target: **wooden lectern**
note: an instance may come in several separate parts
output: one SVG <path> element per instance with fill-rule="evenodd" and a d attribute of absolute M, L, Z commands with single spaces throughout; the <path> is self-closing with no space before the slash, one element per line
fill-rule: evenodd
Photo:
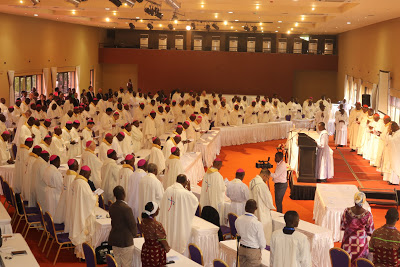
<path fill-rule="evenodd" d="M 299 168 L 298 166 L 299 171 L 298 182 L 309 183 L 316 183 L 315 173 L 316 161 L 316 156 L 317 144 L 313 138 L 304 133 L 299 133 L 298 139 L 299 153 Z"/>

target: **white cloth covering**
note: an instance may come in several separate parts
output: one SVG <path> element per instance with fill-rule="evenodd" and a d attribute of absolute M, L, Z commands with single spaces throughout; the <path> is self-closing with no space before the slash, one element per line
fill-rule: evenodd
<path fill-rule="evenodd" d="M 163 182 L 164 189 L 166 189 L 175 183 L 178 175 L 181 174 L 185 174 L 181 159 L 180 158 L 176 156 L 171 154 L 169 158 L 166 161 L 165 174 Z"/>
<path fill-rule="evenodd" d="M 153 144 L 152 148 L 151 149 L 149 158 L 148 162 L 151 163 L 156 164 L 158 168 L 158 174 L 161 174 L 164 170 L 166 167 L 166 163 L 163 152 L 160 146 Z"/>
<path fill-rule="evenodd" d="M 101 178 L 101 170 L 103 163 L 96 155 L 94 152 L 87 148 L 86 148 L 82 155 L 81 160 L 82 158 L 82 164 L 80 165 L 84 166 L 87 165 L 91 170 L 91 175 L 89 179 L 93 182 L 96 188 L 100 188 L 102 179 Z"/>
<path fill-rule="evenodd" d="M 333 178 L 334 173 L 333 154 L 330 149 L 329 146 L 329 138 L 327 130 L 323 130 L 320 134 L 320 136 L 317 142 L 318 149 L 317 150 L 316 166 L 315 173 L 315 177 L 318 179 L 328 179 Z"/>
<path fill-rule="evenodd" d="M 245 206 L 246 202 L 249 198 L 250 192 L 248 186 L 245 184 L 239 179 L 235 178 L 226 185 L 226 195 L 229 197 L 231 201 L 230 210 L 229 212 L 234 213 L 238 216 L 244 215 L 245 211 Z"/>
<path fill-rule="evenodd" d="M 67 197 L 70 193 L 71 185 L 72 183 L 75 179 L 78 174 L 74 171 L 68 169 L 63 178 L 63 183 L 62 190 L 60 196 L 55 214 L 53 217 L 55 223 L 62 223 L 64 222 L 66 218 L 67 206 L 69 206 L 72 201 L 72 200 Z"/>
<path fill-rule="evenodd" d="M 105 203 L 106 203 L 110 200 L 114 202 L 115 202 L 115 198 L 113 194 L 113 190 L 119 183 L 119 172 L 121 168 L 114 159 L 107 158 L 103 163 L 103 165 L 101 169 L 101 174 L 102 180 L 101 187 L 104 191 L 103 195 Z"/>
<path fill-rule="evenodd" d="M 55 216 L 57 207 L 60 197 L 63 186 L 63 178 L 61 173 L 60 172 L 54 165 L 50 164 L 44 171 L 44 175 L 43 180 L 46 185 L 45 192 L 46 199 L 45 204 L 42 208 L 44 213 L 45 211 L 49 212 L 52 216 Z"/>
<path fill-rule="evenodd" d="M 8 164 L 7 163 L 7 161 L 11 159 L 11 155 L 8 147 L 8 143 L 4 141 L 4 140 L 0 135 L 0 165 Z"/>
<path fill-rule="evenodd" d="M 128 186 L 126 190 L 127 199 L 126 200 L 128 204 L 131 208 L 133 212 L 134 217 L 136 218 L 141 217 L 141 214 L 139 214 L 139 185 L 140 181 L 143 177 L 147 175 L 147 174 L 143 169 L 137 168 L 130 178 L 128 182 Z"/>
<path fill-rule="evenodd" d="M 161 183 L 154 174 L 150 173 L 149 172 L 146 176 L 142 177 L 142 178 L 139 183 L 139 188 L 138 215 L 142 213 L 147 203 L 152 201 L 157 203 L 159 205 L 163 196 L 164 192 L 164 189 Z"/>

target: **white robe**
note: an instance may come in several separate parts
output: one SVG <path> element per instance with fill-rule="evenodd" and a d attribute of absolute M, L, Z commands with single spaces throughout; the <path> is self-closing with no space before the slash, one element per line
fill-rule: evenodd
<path fill-rule="evenodd" d="M 77 143 L 73 145 L 71 144 L 68 152 L 69 158 L 70 159 L 74 158 L 82 154 L 82 145 L 80 136 L 77 130 L 78 129 L 72 128 L 70 132 L 71 141 L 75 141 Z"/>
<path fill-rule="evenodd" d="M 54 165 L 50 164 L 45 170 L 43 180 L 46 185 L 45 192 L 46 197 L 46 201 L 44 206 L 43 208 L 42 206 L 43 212 L 48 212 L 52 215 L 50 216 L 55 216 L 56 211 L 57 207 L 60 197 L 63 186 L 63 178 L 61 173 L 60 172 Z"/>
<path fill-rule="evenodd" d="M 25 124 L 21 125 L 19 133 L 17 133 L 14 139 L 15 140 L 17 140 L 16 145 L 24 144 L 27 138 L 32 136 L 31 127 L 30 128 L 26 122 Z M 18 128 L 17 127 L 17 132 L 18 132 Z"/>
<path fill-rule="evenodd" d="M 113 190 L 119 183 L 119 171 L 121 168 L 114 159 L 107 158 L 103 163 L 103 165 L 101 169 L 101 173 L 102 181 L 101 187 L 104 191 L 103 195 L 105 203 L 106 203 L 110 200 L 114 202 L 115 202 L 115 198 L 113 194 Z"/>
<path fill-rule="evenodd" d="M 258 123 L 257 114 L 256 115 L 257 109 L 257 108 L 252 106 L 248 106 L 250 107 L 247 107 L 245 112 L 244 119 L 244 123 L 247 124 L 254 124 Z M 256 114 L 253 114 L 254 113 Z"/>
<path fill-rule="evenodd" d="M 33 169 L 33 165 L 36 161 L 38 159 L 38 155 L 35 154 L 31 152 L 28 157 L 24 163 L 24 169 L 22 173 L 22 175 L 21 194 L 24 200 L 24 201 L 28 201 L 28 205 L 31 207 L 36 206 L 36 200 L 31 194 L 31 190 L 33 173 L 37 170 Z"/>
<path fill-rule="evenodd" d="M 160 174 L 164 171 L 166 163 L 165 164 L 165 160 L 163 152 L 159 146 L 154 144 L 153 143 L 153 147 L 151 149 L 148 162 L 149 164 L 152 163 L 156 164 L 158 168 L 158 174 Z"/>
<path fill-rule="evenodd" d="M 284 234 L 282 228 L 273 232 L 271 241 L 270 252 L 270 267 L 311 267 L 312 265 L 310 244 L 307 237 L 303 234 L 297 231 L 296 231 L 291 234 Z"/>
<path fill-rule="evenodd" d="M 68 161 L 67 158 L 67 148 L 65 144 L 65 142 L 61 137 L 54 134 L 52 138 L 52 141 L 50 146 L 51 150 L 54 154 L 55 155 L 59 156 L 62 164 L 66 163 Z"/>
<path fill-rule="evenodd" d="M 346 146 L 347 144 L 347 133 L 348 117 L 346 112 L 345 111 L 343 115 L 339 112 L 338 110 L 335 116 L 335 127 L 336 131 L 335 144 L 337 145 L 341 145 Z M 338 122 L 340 121 L 345 121 L 343 122 Z"/>
<path fill-rule="evenodd" d="M 126 155 L 134 153 L 132 134 L 124 129 L 123 132 L 125 133 L 125 137 L 120 144 L 123 156 L 126 157 Z"/>
<path fill-rule="evenodd" d="M 16 158 L 15 167 L 15 173 L 14 180 L 12 185 L 15 193 L 21 193 L 22 188 L 24 179 L 25 172 L 30 151 L 30 149 L 26 146 L 22 144 L 22 145 L 19 146 Z"/>
<path fill-rule="evenodd" d="M 184 174 L 184 170 L 180 158 L 176 156 L 171 154 L 169 158 L 166 160 L 165 173 L 164 179 L 163 181 L 164 189 L 165 189 L 172 185 L 176 182 L 177 176 L 180 174 Z"/>
<path fill-rule="evenodd" d="M 370 151 L 370 165 L 373 166 L 378 166 L 376 163 L 380 141 L 380 136 L 377 134 L 381 134 L 384 130 L 384 124 L 382 119 L 381 119 L 377 122 L 376 122 L 373 130 L 373 134 L 371 134 Z"/>
<path fill-rule="evenodd" d="M 202 209 L 206 206 L 211 206 L 217 210 L 219 214 L 220 220 L 221 225 L 224 225 L 224 205 L 226 186 L 223 178 L 216 168 L 210 167 L 207 171 L 203 178 L 202 186 L 201 191 L 200 202 Z"/>
<path fill-rule="evenodd" d="M 38 126 L 34 125 L 33 125 L 31 129 L 32 137 L 34 134 L 35 138 L 34 136 L 33 140 L 34 138 L 33 147 L 39 144 L 40 144 L 41 140 L 45 137 L 43 136 L 42 138 L 41 132 Z"/>
<path fill-rule="evenodd" d="M 191 233 L 192 227 L 192 221 L 195 215 L 196 210 L 198 206 L 198 199 L 193 193 L 187 190 L 180 183 L 176 183 L 167 188 L 163 196 L 160 206 L 159 220 L 165 228 L 167 236 L 167 241 L 171 248 L 179 253 L 183 254 L 187 247 Z"/>
<path fill-rule="evenodd" d="M 108 157 L 107 156 L 107 151 L 112 148 L 111 144 L 109 143 L 105 140 L 103 140 L 99 146 L 99 158 L 101 161 L 105 161 Z"/>
<path fill-rule="evenodd" d="M 149 173 L 140 179 L 139 185 L 138 214 L 141 219 L 141 215 L 145 208 L 145 205 L 149 202 L 153 201 L 157 203 L 159 205 L 163 196 L 164 192 L 164 189 L 161 183 L 154 174 L 150 173 Z"/>
<path fill-rule="evenodd" d="M 117 155 L 117 158 L 120 159 L 124 158 L 125 156 L 122 151 L 122 145 L 121 147 L 122 142 L 120 142 L 116 136 L 113 139 L 112 143 L 111 144 L 111 148 L 114 149 Z"/>
<path fill-rule="evenodd" d="M 217 110 L 216 119 L 216 126 L 223 126 L 223 123 L 226 127 L 227 126 L 228 120 L 228 111 L 226 107 L 221 107 Z"/>
<path fill-rule="evenodd" d="M 399 162 L 400 156 L 400 130 L 396 131 L 398 132 L 393 133 L 393 135 L 388 137 L 388 146 L 390 158 L 391 174 L 389 181 L 393 184 L 399 184 L 400 170 L 400 166 Z"/>
<path fill-rule="evenodd" d="M 124 188 L 126 196 L 128 193 L 129 180 L 131 179 L 131 178 L 134 172 L 133 171 L 133 167 L 125 163 L 119 171 L 118 177 L 119 177 L 118 185 L 122 186 Z"/>
<path fill-rule="evenodd" d="M 257 209 L 254 214 L 260 221 L 263 225 L 264 233 L 267 244 L 268 245 L 270 244 L 272 232 L 272 219 L 270 211 L 275 209 L 275 206 L 273 204 L 272 196 L 268 187 L 266 183 L 262 179 L 258 174 L 254 179 L 252 179 L 249 185 L 250 195 L 250 199 L 254 199 L 257 204 Z"/>
<path fill-rule="evenodd" d="M 143 134 L 141 130 L 137 127 L 133 125 L 132 128 L 131 134 L 133 145 L 133 152 L 136 153 L 142 148 L 142 145 L 144 141 L 143 138 Z"/>
<path fill-rule="evenodd" d="M 94 141 L 93 136 L 93 131 L 86 127 L 82 130 L 82 135 L 83 139 L 81 140 L 82 146 L 81 150 L 83 154 L 83 150 L 84 151 L 86 147 L 86 143 L 89 141 Z"/>
<path fill-rule="evenodd" d="M 143 131 L 142 129 L 143 135 L 143 146 L 146 150 L 147 149 L 151 148 L 152 142 L 152 138 L 156 136 L 156 126 L 155 121 L 150 115 L 146 117 L 146 118 L 143 125 Z"/>
<path fill-rule="evenodd" d="M 72 200 L 68 198 L 69 193 L 70 195 L 71 185 L 72 183 L 78 174 L 74 171 L 70 170 L 67 170 L 66 174 L 64 176 L 63 180 L 63 184 L 59 200 L 55 214 L 53 218 L 55 223 L 64 223 L 66 216 L 67 208 L 70 204 Z"/>
<path fill-rule="evenodd" d="M 126 190 L 126 194 L 127 198 L 126 200 L 128 204 L 131 208 L 133 212 L 135 219 L 142 216 L 139 213 L 139 184 L 142 178 L 148 174 L 143 170 L 139 168 L 137 168 L 130 178 L 128 182 L 128 186 Z"/>
<path fill-rule="evenodd" d="M 248 186 L 245 184 L 239 179 L 236 178 L 226 184 L 226 195 L 230 198 L 231 202 L 230 208 L 229 212 L 236 214 L 238 217 L 244 214 L 245 212 L 245 205 L 249 197 L 250 192 Z"/>
<path fill-rule="evenodd" d="M 326 179 L 333 178 L 334 172 L 333 159 L 333 155 L 330 150 L 328 143 L 329 143 L 329 138 L 327 130 L 323 130 L 320 134 L 319 138 L 317 141 L 317 147 L 318 145 L 317 154 L 315 176 L 318 179 Z"/>
<path fill-rule="evenodd" d="M 45 185 L 42 180 L 45 170 L 48 166 L 49 165 L 43 158 L 39 157 L 35 160 L 35 161 L 32 166 L 32 172 L 30 177 L 31 179 L 30 185 L 30 189 L 26 187 L 26 191 L 27 193 L 29 189 L 30 190 L 29 194 L 29 199 L 24 199 L 28 201 L 28 206 L 31 207 L 36 207 L 36 202 L 43 203 L 45 202 Z"/>
<path fill-rule="evenodd" d="M 11 155 L 8 147 L 8 143 L 4 141 L 4 140 L 0 135 L 0 165 L 4 165 L 8 163 L 6 162 L 11 159 Z"/>
<path fill-rule="evenodd" d="M 82 154 L 82 164 L 80 165 L 84 166 L 87 165 L 91 170 L 91 174 L 90 179 L 94 184 L 96 188 L 100 188 L 102 179 L 101 176 L 101 168 L 103 164 L 103 162 L 98 158 L 94 152 L 89 149 L 86 149 Z"/>

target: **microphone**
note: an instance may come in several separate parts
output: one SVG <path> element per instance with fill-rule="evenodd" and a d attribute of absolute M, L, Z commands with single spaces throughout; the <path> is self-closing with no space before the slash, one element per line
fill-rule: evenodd
<path fill-rule="evenodd" d="M 268 161 L 270 161 L 270 157 L 268 157 Z"/>

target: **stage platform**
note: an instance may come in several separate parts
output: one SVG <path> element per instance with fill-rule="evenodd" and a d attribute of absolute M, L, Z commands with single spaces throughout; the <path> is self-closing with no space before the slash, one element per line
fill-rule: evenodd
<path fill-rule="evenodd" d="M 375 167 L 370 166 L 369 162 L 354 152 L 350 152 L 350 148 L 346 147 L 336 149 L 334 146 L 330 146 L 334 151 L 333 155 L 334 159 L 334 178 L 328 180 L 327 184 L 353 184 L 360 188 L 375 188 L 392 190 L 395 188 L 400 191 L 400 186 L 389 185 L 387 182 L 383 181 L 381 174 L 377 171 Z M 297 177 L 294 172 L 290 185 L 291 187 L 290 198 L 294 200 L 314 200 L 314 198 L 316 187 L 316 183 L 301 183 L 297 181 Z M 331 141 L 329 145 L 333 145 Z"/>

